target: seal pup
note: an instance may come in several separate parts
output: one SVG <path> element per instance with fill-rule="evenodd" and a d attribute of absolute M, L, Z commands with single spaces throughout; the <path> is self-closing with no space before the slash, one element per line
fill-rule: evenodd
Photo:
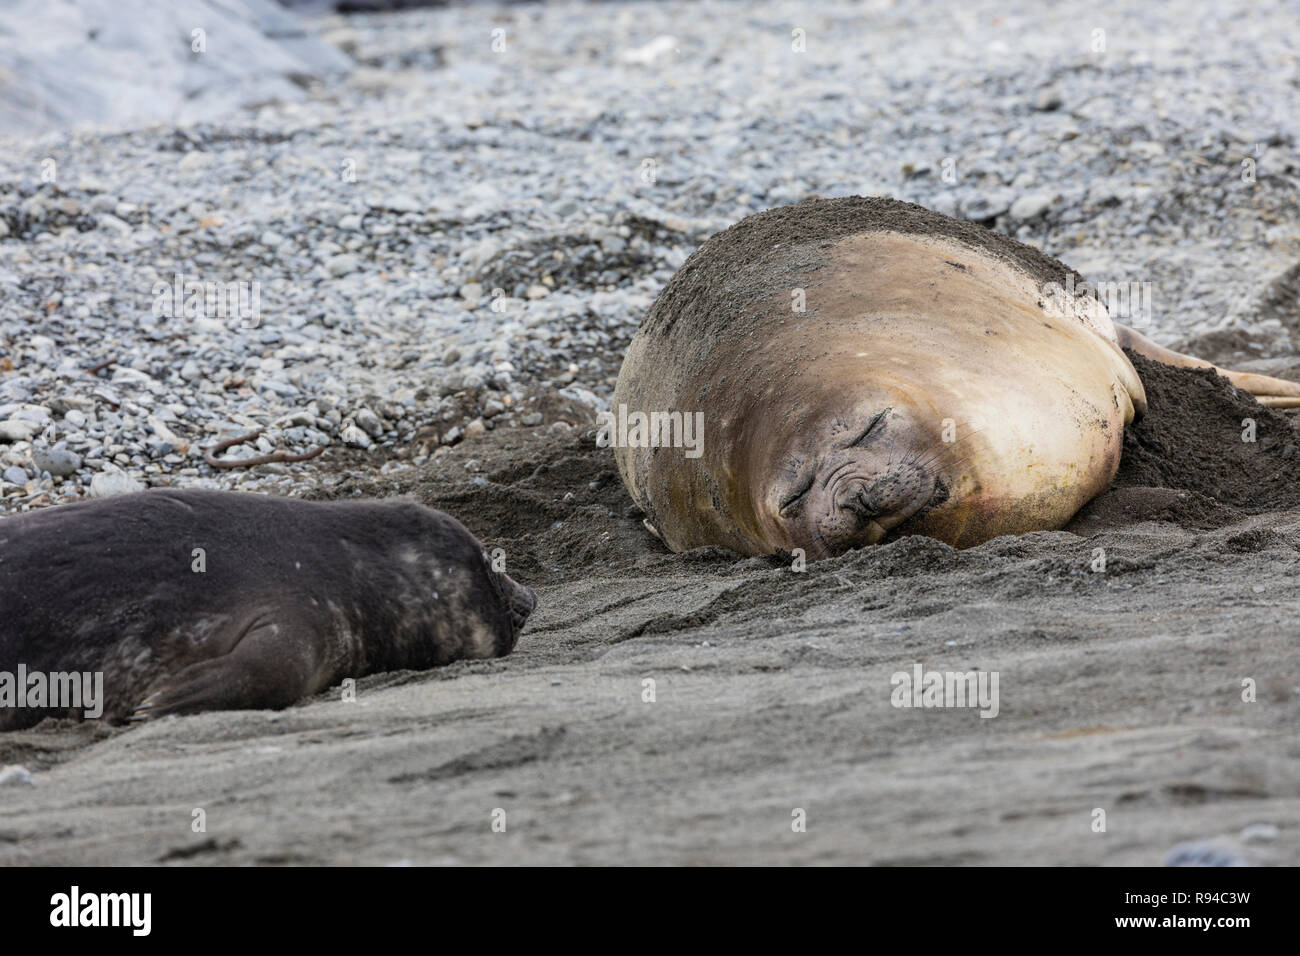
<path fill-rule="evenodd" d="M 108 499 L 63 505 L 0 520 L 0 691 L 5 675 L 61 675 L 102 674 L 103 718 L 114 721 L 223 709 L 282 708 L 351 677 L 398 669 L 424 670 L 464 658 L 491 658 L 509 654 L 536 602 L 534 593 L 493 568 L 479 541 L 453 517 L 404 499 L 324 502 L 205 490 L 155 490 Z M 0 692 L 0 730 L 19 729 L 48 716 L 73 716 L 66 707 L 17 707 Z"/>
<path fill-rule="evenodd" d="M 1168 350 L 1113 322 L 1102 300 L 1083 293 L 1086 283 L 1061 262 L 1007 237 L 902 201 L 855 198 L 810 201 L 753 215 L 705 241 L 663 289 L 628 349 L 612 399 L 614 429 L 606 428 L 623 481 L 651 527 L 673 551 L 717 544 L 750 556 L 797 550 L 818 559 L 906 534 L 924 534 L 964 548 L 1001 535 L 1060 528 L 1090 499 L 1108 487 L 1118 467 L 1124 427 L 1145 411 L 1144 387 L 1122 347 L 1170 364 L 1215 367 Z M 1300 406 L 1300 384 L 1218 369 L 1234 383 L 1272 406 Z M 674 428 L 697 417 L 705 429 L 688 448 L 674 447 Z"/>

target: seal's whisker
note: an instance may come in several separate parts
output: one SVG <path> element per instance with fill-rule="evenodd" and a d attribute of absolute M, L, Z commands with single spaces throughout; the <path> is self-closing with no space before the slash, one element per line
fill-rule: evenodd
<path fill-rule="evenodd" d="M 922 468 L 941 460 L 945 454 L 956 450 L 970 439 L 987 429 L 983 427 L 972 429 L 952 442 L 944 442 L 941 447 L 933 451 L 924 459 L 920 458 L 918 453 L 909 452 L 904 463 L 914 464 Z M 944 463 L 951 467 L 959 461 L 954 460 Z M 968 460 L 970 456 L 966 454 L 961 461 Z M 918 455 L 917 459 L 912 459 L 913 453 Z"/>

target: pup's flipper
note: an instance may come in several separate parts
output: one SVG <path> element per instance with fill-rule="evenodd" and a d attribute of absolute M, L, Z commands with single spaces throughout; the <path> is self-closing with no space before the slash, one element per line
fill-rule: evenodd
<path fill-rule="evenodd" d="M 154 690 L 136 708 L 130 719 L 136 721 L 169 715 L 228 709 L 280 709 L 328 685 L 328 674 L 322 674 L 325 641 L 305 622 L 289 619 L 276 620 L 263 618 L 244 630 L 230 651 L 220 656 L 190 664 L 163 678 Z"/>

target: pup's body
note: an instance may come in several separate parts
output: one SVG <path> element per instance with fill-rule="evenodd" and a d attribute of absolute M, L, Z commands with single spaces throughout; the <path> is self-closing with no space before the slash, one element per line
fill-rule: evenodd
<path fill-rule="evenodd" d="M 0 520 L 0 672 L 103 673 L 104 719 L 117 720 L 221 709 L 281 708 L 348 678 L 394 669 L 426 669 L 464 658 L 487 658 L 508 654 L 536 600 L 531 591 L 491 568 L 478 540 L 455 519 L 410 501 L 306 502 L 292 499 L 198 490 L 161 490 L 57 507 Z M 0 731 L 29 726 L 47 715 L 70 716 L 66 709 L 0 707 Z"/>

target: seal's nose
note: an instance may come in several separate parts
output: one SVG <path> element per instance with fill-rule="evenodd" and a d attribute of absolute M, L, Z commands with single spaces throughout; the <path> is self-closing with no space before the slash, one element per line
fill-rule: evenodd
<path fill-rule="evenodd" d="M 818 530 L 821 539 L 829 554 L 838 554 L 851 549 L 877 543 L 885 536 L 885 530 L 876 519 L 878 512 L 862 495 L 854 495 L 843 500 L 819 522 Z"/>
<path fill-rule="evenodd" d="M 856 514 L 860 519 L 869 520 L 875 517 L 881 513 L 879 501 L 873 496 L 868 493 L 868 489 L 859 483 L 854 491 L 843 498 L 838 506 Z"/>
<path fill-rule="evenodd" d="M 910 514 L 909 490 L 896 474 L 865 476 L 849 473 L 840 478 L 832 487 L 829 512 L 819 522 L 818 529 L 821 540 L 830 554 L 838 554 L 848 550 L 878 543 L 884 538 L 888 530 Z"/>

